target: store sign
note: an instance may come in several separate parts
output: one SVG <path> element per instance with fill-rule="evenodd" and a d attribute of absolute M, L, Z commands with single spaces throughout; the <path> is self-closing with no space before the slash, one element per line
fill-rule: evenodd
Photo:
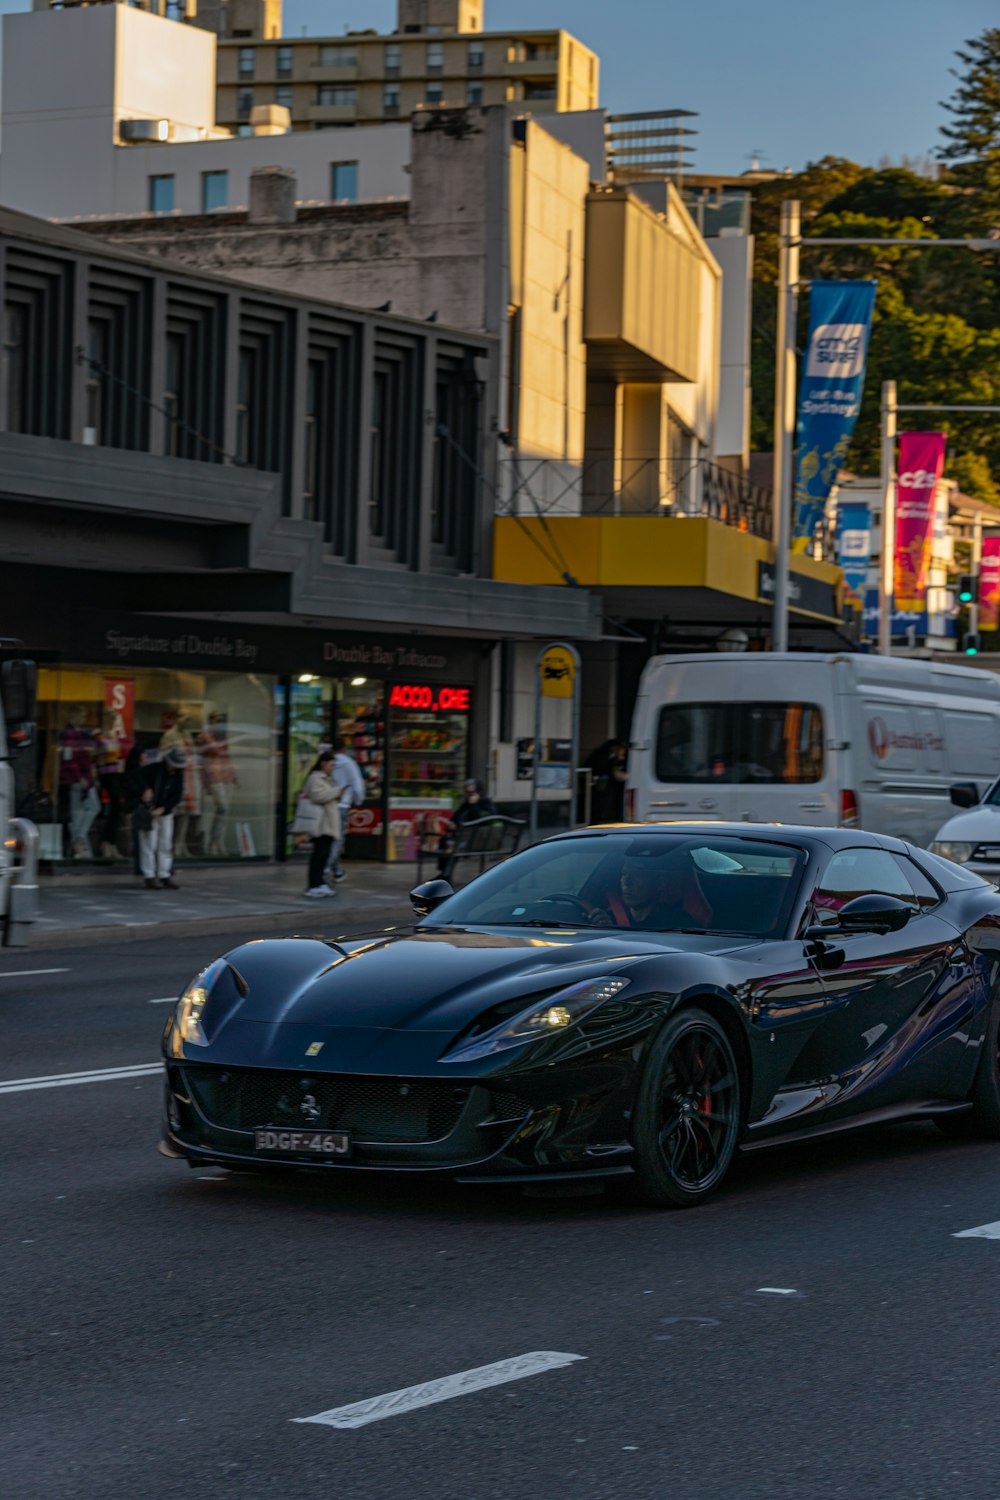
<path fill-rule="evenodd" d="M 551 646 L 540 658 L 540 690 L 543 697 L 570 699 L 574 696 L 574 687 L 576 676 L 576 657 L 566 646 Z"/>
<path fill-rule="evenodd" d="M 134 746 L 134 725 L 135 685 L 133 680 L 105 678 L 105 706 L 108 738 L 117 742 L 123 758 Z"/>
<path fill-rule="evenodd" d="M 391 688 L 389 699 L 390 707 L 400 709 L 415 709 L 434 712 L 469 712 L 471 705 L 471 690 L 466 688 L 437 687 L 424 684 L 397 684 Z"/>

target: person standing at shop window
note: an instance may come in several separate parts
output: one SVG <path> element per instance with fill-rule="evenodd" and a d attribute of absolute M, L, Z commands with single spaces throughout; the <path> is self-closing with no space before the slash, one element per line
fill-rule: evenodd
<path fill-rule="evenodd" d="M 363 776 L 356 762 L 347 750 L 345 739 L 338 737 L 333 741 L 334 760 L 333 777 L 343 788 L 339 804 L 340 820 L 340 833 L 331 848 L 328 868 L 335 882 L 343 879 L 346 873 L 341 866 L 340 857 L 346 838 L 350 811 L 353 806 L 362 806 L 365 800 L 365 789 Z"/>
<path fill-rule="evenodd" d="M 179 888 L 172 878 L 174 825 L 174 812 L 182 797 L 184 787 L 185 751 L 175 744 L 142 768 L 140 773 L 143 787 L 141 803 L 135 815 L 138 836 L 140 869 L 147 889 L 164 888 L 174 890 Z"/>
<path fill-rule="evenodd" d="M 335 840 L 339 840 L 341 831 L 340 802 L 344 789 L 334 778 L 335 755 L 333 749 L 322 751 L 307 779 L 302 796 L 317 809 L 316 831 L 312 833 L 312 849 L 310 857 L 308 883 L 305 895 L 316 900 L 335 895 L 336 891 L 325 883 L 324 876 Z"/>

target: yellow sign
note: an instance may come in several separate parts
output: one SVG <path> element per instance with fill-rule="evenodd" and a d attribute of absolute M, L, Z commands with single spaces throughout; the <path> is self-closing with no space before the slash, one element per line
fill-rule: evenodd
<path fill-rule="evenodd" d="M 554 646 L 545 651 L 540 659 L 540 690 L 543 697 L 571 699 L 573 697 L 576 671 L 576 663 L 572 654 L 566 647 Z"/>

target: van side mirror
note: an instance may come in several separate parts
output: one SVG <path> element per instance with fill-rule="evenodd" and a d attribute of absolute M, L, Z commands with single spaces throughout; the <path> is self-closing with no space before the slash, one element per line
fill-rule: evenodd
<path fill-rule="evenodd" d="M 967 809 L 978 805 L 980 798 L 977 784 L 969 782 L 955 784 L 950 787 L 949 792 L 950 800 L 956 807 Z"/>
<path fill-rule="evenodd" d="M 434 879 L 411 890 L 409 894 L 411 905 L 415 913 L 421 917 L 426 916 L 454 893 L 453 889 L 448 881 L 441 879 Z"/>
<path fill-rule="evenodd" d="M 0 697 L 8 725 L 33 724 L 36 714 L 37 669 L 34 662 L 16 659 L 4 662 L 0 667 Z"/>

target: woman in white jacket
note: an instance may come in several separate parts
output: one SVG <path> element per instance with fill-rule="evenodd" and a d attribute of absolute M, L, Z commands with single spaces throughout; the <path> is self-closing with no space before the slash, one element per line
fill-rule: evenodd
<path fill-rule="evenodd" d="M 308 886 L 305 895 L 311 898 L 322 898 L 334 896 L 336 891 L 324 883 L 323 876 L 334 842 L 340 838 L 341 824 L 339 804 L 343 789 L 334 782 L 332 775 L 335 757 L 332 751 L 323 751 L 309 775 L 304 788 L 305 798 L 322 809 L 318 833 L 313 836 L 309 868 Z"/>

